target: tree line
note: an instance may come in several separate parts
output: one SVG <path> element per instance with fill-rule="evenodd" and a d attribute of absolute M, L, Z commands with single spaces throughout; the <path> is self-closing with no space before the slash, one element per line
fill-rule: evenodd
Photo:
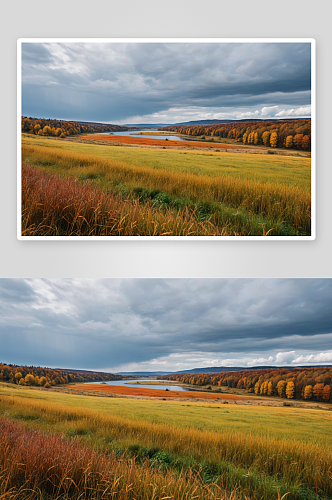
<path fill-rule="evenodd" d="M 171 126 L 158 128 L 159 130 L 170 131 L 192 136 L 200 136 L 204 140 L 206 136 L 212 138 L 217 137 L 231 139 L 235 140 L 244 144 L 255 145 L 261 145 L 266 147 L 277 148 L 295 149 L 309 151 L 311 150 L 311 119 L 302 119 L 300 120 L 272 121 L 252 122 L 239 122 L 223 124 L 184 126 Z"/>
<path fill-rule="evenodd" d="M 26 386 L 43 386 L 47 388 L 56 385 L 77 382 L 90 382 L 105 381 L 120 380 L 128 377 L 114 374 L 99 372 L 93 372 L 77 370 L 54 369 L 41 367 L 27 366 L 22 366 L 0 363 L 0 382 L 8 382 L 14 384 Z"/>
<path fill-rule="evenodd" d="M 53 136 L 63 138 L 72 135 L 91 133 L 113 132 L 130 130 L 131 127 L 107 124 L 99 124 L 79 122 L 48 119 L 41 119 L 22 117 L 22 132 L 36 135 L 47 136 Z"/>
<path fill-rule="evenodd" d="M 210 374 L 206 373 L 184 374 L 173 374 L 157 377 L 161 379 L 174 380 L 191 385 L 202 386 L 223 386 L 232 388 L 243 389 L 247 392 L 259 395 L 270 396 L 291 399 L 297 399 L 323 401 L 327 402 L 332 401 L 332 367 L 315 367 L 311 368 L 279 368 L 216 373 Z"/>

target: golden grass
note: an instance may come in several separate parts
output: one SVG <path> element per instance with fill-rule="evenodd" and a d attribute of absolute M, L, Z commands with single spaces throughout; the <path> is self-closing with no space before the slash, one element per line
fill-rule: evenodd
<path fill-rule="evenodd" d="M 176 197 L 186 197 L 193 201 L 212 202 L 217 202 L 236 209 L 245 211 L 249 214 L 262 215 L 269 220 L 273 220 L 280 223 L 284 221 L 305 232 L 310 235 L 311 219 L 310 221 L 311 201 L 310 192 L 296 187 L 234 178 L 230 177 L 214 177 L 183 172 L 174 172 L 164 169 L 154 169 L 127 164 L 122 162 L 102 159 L 98 156 L 86 155 L 40 146 L 23 145 L 23 157 L 32 158 L 42 164 L 65 170 L 67 176 L 71 176 L 72 170 L 77 177 L 77 169 L 91 177 L 98 177 L 102 179 L 104 184 L 109 183 L 122 183 L 131 189 L 137 186 L 141 186 L 145 188 L 158 189 Z"/>
<path fill-rule="evenodd" d="M 215 177 L 222 177 L 229 176 L 237 179 L 254 180 L 260 182 L 287 185 L 310 191 L 311 177 L 311 159 L 300 156 L 277 155 L 219 152 L 213 150 L 205 151 L 198 150 L 182 151 L 172 149 L 152 148 L 142 148 L 130 146 L 122 146 L 106 145 L 81 142 L 81 139 L 62 140 L 23 134 L 22 143 L 26 145 L 41 146 L 56 150 L 68 151 L 79 154 L 97 156 L 101 159 L 117 161 L 138 167 L 147 167 L 151 169 L 165 169 L 171 172 L 190 173 Z"/>
<path fill-rule="evenodd" d="M 75 440 L 68 443 L 60 434 L 47 435 L 41 432 L 25 428 L 0 416 L 0 499 L 4 500 L 45 498 L 49 499 L 98 500 L 204 500 L 236 500 L 236 491 L 229 493 L 216 485 L 204 485 L 193 471 L 177 474 L 168 471 L 164 474 L 150 468 L 148 463 L 141 465 L 136 464 L 134 459 L 130 460 L 113 454 L 99 453 Z"/>
<path fill-rule="evenodd" d="M 140 205 L 138 200 L 132 199 L 124 199 L 115 193 L 105 194 L 99 189 L 95 189 L 89 184 L 84 185 L 80 184 L 74 179 L 62 179 L 54 175 L 46 174 L 23 163 L 22 170 L 22 236 L 160 236 L 190 236 L 194 235 L 203 236 L 222 236 L 231 233 L 227 227 L 220 229 L 211 223 L 200 223 L 194 212 L 188 209 L 181 210 L 176 213 L 170 209 L 163 210 L 153 207 L 149 203 L 144 206 Z"/>
<path fill-rule="evenodd" d="M 115 441 L 125 446 L 135 443 L 146 446 L 156 446 L 174 455 L 192 458 L 199 461 L 209 460 L 217 463 L 221 461 L 245 468 L 249 472 L 255 470 L 264 476 L 274 476 L 285 482 L 295 484 L 305 483 L 317 493 L 322 492 L 326 495 L 332 495 L 332 454 L 330 449 L 311 443 L 287 439 L 280 440 L 274 437 L 254 436 L 233 432 L 213 431 L 174 427 L 171 422 L 162 424 L 129 419 L 82 408 L 74 408 L 55 403 L 1 395 L 0 405 L 4 411 L 16 418 L 22 418 L 30 426 L 43 427 L 48 430 L 65 432 L 71 429 L 83 429 L 93 436 L 96 443 Z M 31 390 L 30 398 L 34 397 Z"/>

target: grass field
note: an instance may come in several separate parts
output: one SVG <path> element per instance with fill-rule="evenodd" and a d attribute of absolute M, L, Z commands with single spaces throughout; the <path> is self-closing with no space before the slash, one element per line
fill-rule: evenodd
<path fill-rule="evenodd" d="M 0 412 L 9 422 L 13 421 L 28 428 L 54 435 L 58 446 L 67 446 L 67 443 L 84 448 L 83 456 L 95 453 L 93 460 L 109 460 L 102 470 L 117 470 L 120 483 L 128 474 L 128 469 L 133 468 L 132 483 L 136 492 L 126 498 L 138 499 L 185 498 L 189 499 L 220 498 L 277 499 L 288 493 L 287 499 L 329 499 L 332 493 L 331 411 L 284 407 L 270 407 L 231 405 L 212 405 L 208 402 L 190 403 L 123 398 L 103 398 L 54 392 L 0 384 Z M 5 466 L 1 463 L 2 490 L 6 490 L 5 481 L 12 485 L 12 476 L 4 471 Z M 148 485 L 159 483 L 156 496 L 152 497 Z M 110 497 L 96 496 L 92 498 L 122 498 L 119 492 Z M 11 454 L 11 463 L 23 458 Z M 188 489 L 188 496 L 182 494 L 185 483 Z M 139 483 L 143 485 L 140 492 L 136 491 Z M 12 441 L 12 449 L 16 450 L 16 442 Z M 28 439 L 41 439 L 40 435 Z M 141 479 L 149 476 L 147 483 Z M 23 479 L 16 486 L 23 486 Z M 24 432 L 15 430 L 19 436 Z M 3 434 L 3 423 L 0 428 Z"/>
<path fill-rule="evenodd" d="M 90 184 L 110 196 L 122 197 L 126 201 L 136 199 L 142 206 L 147 205 L 158 214 L 161 209 L 167 220 L 178 215 L 190 225 L 202 223 L 201 232 L 197 227 L 191 232 L 181 234 L 214 235 L 309 235 L 311 230 L 310 209 L 310 158 L 277 155 L 192 151 L 105 145 L 50 139 L 23 135 L 22 158 L 24 162 L 44 172 Z M 28 216 L 36 215 L 26 211 L 23 220 L 26 235 L 33 234 L 36 226 L 47 226 L 41 221 L 30 224 Z M 167 235 L 174 234 L 169 223 L 170 229 L 164 231 Z M 149 228 L 148 235 L 157 233 Z"/>

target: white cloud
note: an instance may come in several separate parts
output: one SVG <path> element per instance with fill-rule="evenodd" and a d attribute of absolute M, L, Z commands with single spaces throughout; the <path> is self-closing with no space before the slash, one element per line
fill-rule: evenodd
<path fill-rule="evenodd" d="M 305 355 L 301 355 L 295 358 L 295 359 L 291 362 L 295 364 L 310 363 L 331 363 L 332 361 L 332 351 L 328 351 L 330 352 L 323 352 L 316 354 Z"/>
<path fill-rule="evenodd" d="M 295 351 L 289 351 L 287 352 L 281 352 L 277 353 L 276 358 L 276 364 L 288 364 L 289 362 L 293 362 L 294 355 L 296 354 Z"/>
<path fill-rule="evenodd" d="M 304 117 L 311 116 L 311 105 L 310 105 L 298 108 L 284 109 L 280 110 L 279 112 L 274 115 L 277 117 L 295 117 L 300 116 Z"/>
<path fill-rule="evenodd" d="M 276 111 L 279 109 L 278 106 L 264 106 L 261 111 L 261 116 L 263 117 L 267 117 L 274 116 Z"/>
<path fill-rule="evenodd" d="M 241 120 L 239 119 L 253 118 L 257 118 L 259 115 L 259 111 L 257 110 L 253 112 L 247 111 L 249 112 L 246 112 L 240 113 L 236 115 L 236 119 Z"/>
<path fill-rule="evenodd" d="M 253 359 L 246 364 L 249 366 L 254 366 L 270 364 L 274 362 L 272 355 L 267 358 L 265 358 L 261 357 L 256 359 Z"/>

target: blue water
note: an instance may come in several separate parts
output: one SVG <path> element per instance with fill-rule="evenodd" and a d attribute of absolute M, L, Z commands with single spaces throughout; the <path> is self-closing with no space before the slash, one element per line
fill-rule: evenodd
<path fill-rule="evenodd" d="M 110 381 L 104 382 L 108 385 L 116 385 L 137 388 L 144 388 L 164 390 L 169 389 L 167 390 L 174 391 L 182 391 L 189 390 L 179 386 L 169 385 L 164 385 L 142 384 L 142 382 L 146 381 L 149 379 L 139 379 L 140 384 L 132 384 L 127 382 L 135 382 L 138 380 L 136 379 L 126 379 L 124 380 Z M 102 383 L 98 382 L 88 382 L 88 384 L 96 384 L 100 385 Z M 151 381 L 152 382 L 157 380 L 148 380 Z"/>
<path fill-rule="evenodd" d="M 117 132 L 112 133 L 112 135 L 124 136 L 139 137 L 145 137 L 150 138 L 161 139 L 166 140 L 166 138 L 169 140 L 186 140 L 184 138 L 172 135 L 154 135 L 156 134 L 149 135 L 140 135 L 139 132 L 149 132 L 153 131 L 150 129 L 146 129 L 148 130 L 127 131 Z M 105 132 L 103 133 L 98 133 L 98 135 L 110 135 L 110 132 Z M 96 135 L 94 134 L 86 134 L 89 135 Z M 154 133 L 157 130 L 153 130 Z"/>

